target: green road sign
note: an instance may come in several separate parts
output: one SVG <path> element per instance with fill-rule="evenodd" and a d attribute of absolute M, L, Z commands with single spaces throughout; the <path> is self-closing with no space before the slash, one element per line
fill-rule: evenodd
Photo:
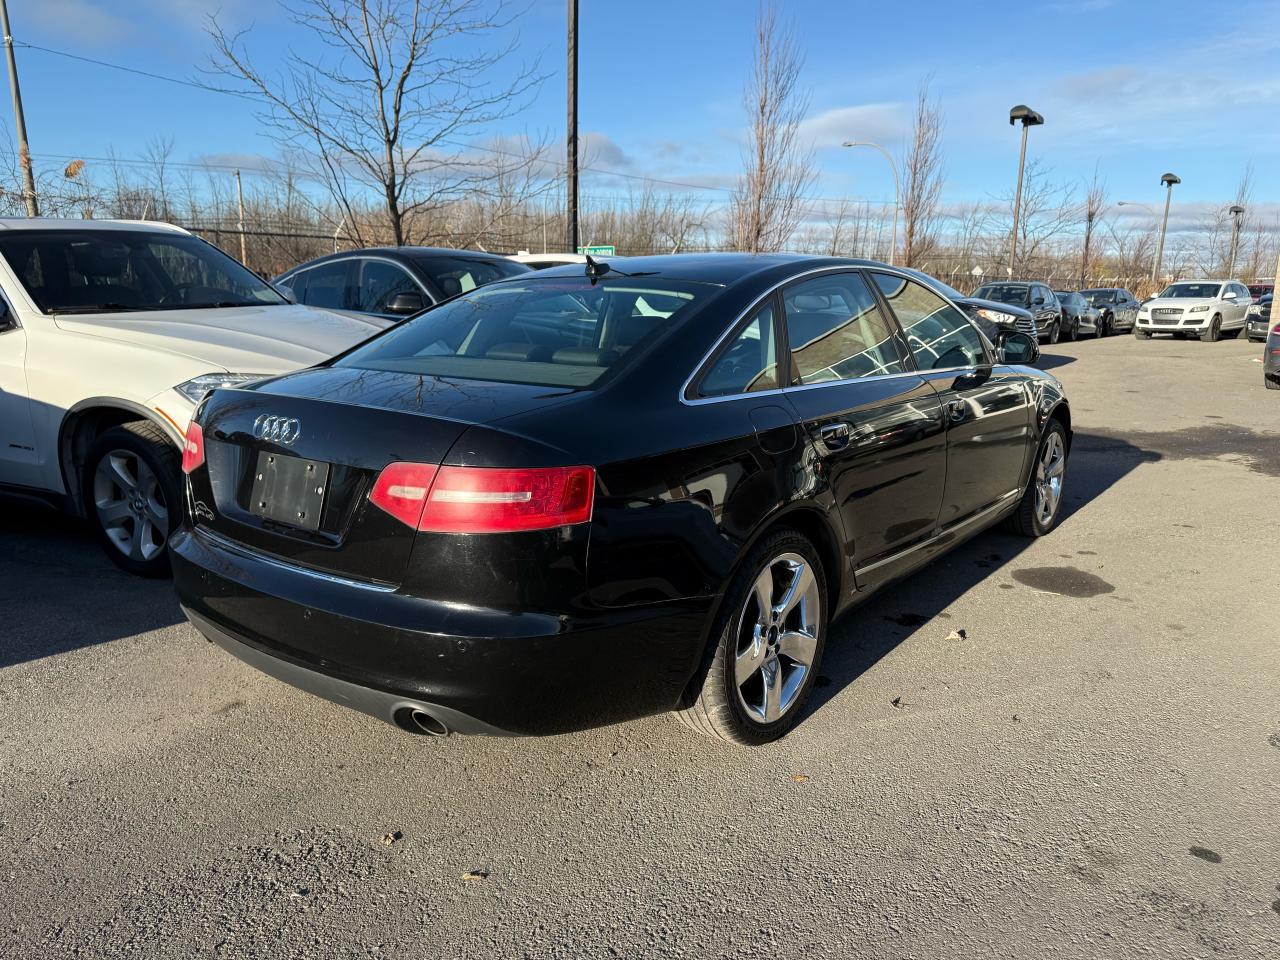
<path fill-rule="evenodd" d="M 578 254 L 583 254 L 593 256 L 616 256 L 616 249 L 615 245 L 589 245 L 587 246 L 579 246 L 577 249 Z"/>

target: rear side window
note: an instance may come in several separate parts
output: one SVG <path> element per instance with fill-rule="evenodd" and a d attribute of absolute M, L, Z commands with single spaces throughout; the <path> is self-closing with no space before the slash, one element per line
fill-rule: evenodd
<path fill-rule="evenodd" d="M 450 298 L 495 281 L 529 272 L 529 267 L 503 258 L 495 258 L 491 260 L 441 256 L 419 258 L 414 261 L 431 280 L 444 298 Z"/>
<path fill-rule="evenodd" d="M 893 327 L 883 314 L 870 288 L 860 275 L 851 273 L 823 276 L 792 285 L 784 290 L 783 299 L 793 374 L 796 382 L 807 384 L 902 372 L 904 367 L 893 338 Z"/>
<path fill-rule="evenodd" d="M 875 273 L 875 282 L 889 303 L 903 329 L 913 356 L 919 369 L 928 370 L 975 366 L 988 361 L 981 336 L 965 315 L 933 292 L 919 284 L 897 276 Z"/>
<path fill-rule="evenodd" d="M 298 294 L 301 301 L 308 305 L 326 308 L 342 309 L 349 308 L 351 298 L 348 293 L 348 277 L 351 261 L 346 259 L 322 264 L 305 271 L 306 280 L 304 290 Z"/>
<path fill-rule="evenodd" d="M 754 316 L 730 343 L 704 375 L 698 391 L 700 397 L 728 396 L 778 388 L 774 301 L 772 299 L 759 309 Z"/>
<path fill-rule="evenodd" d="M 621 277 L 592 281 L 587 277 L 531 279 L 488 285 L 437 307 L 392 329 L 335 362 L 339 366 L 468 379 L 570 387 L 589 387 L 611 370 L 619 368 L 663 336 L 703 301 L 712 298 L 721 288 L 710 284 L 645 277 Z"/>

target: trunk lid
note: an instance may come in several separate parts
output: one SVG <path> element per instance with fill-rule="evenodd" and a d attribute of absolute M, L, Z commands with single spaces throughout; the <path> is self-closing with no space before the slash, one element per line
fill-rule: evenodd
<path fill-rule="evenodd" d="M 242 389 L 216 391 L 205 402 L 198 418 L 204 435 L 205 465 L 191 473 L 192 521 L 200 529 L 247 548 L 326 573 L 380 584 L 397 585 L 403 576 L 414 541 L 414 531 L 368 501 L 375 477 L 389 463 L 401 461 L 439 465 L 466 428 L 527 410 L 568 393 L 515 384 L 450 381 L 421 375 L 342 368 L 322 368 L 303 371 Z"/>

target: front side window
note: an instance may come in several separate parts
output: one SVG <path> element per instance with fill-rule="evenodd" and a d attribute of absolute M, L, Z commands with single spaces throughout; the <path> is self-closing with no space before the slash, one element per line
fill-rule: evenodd
<path fill-rule="evenodd" d="M 975 366 L 988 362 L 981 336 L 963 313 L 920 284 L 892 275 L 875 273 L 875 282 L 890 305 L 905 333 L 914 359 L 921 371 Z"/>
<path fill-rule="evenodd" d="M 400 294 L 416 294 L 421 298 L 421 289 L 411 276 L 400 266 L 384 260 L 364 259 L 360 261 L 360 276 L 357 295 L 357 310 L 374 314 L 389 314 L 392 301 Z"/>
<path fill-rule="evenodd" d="M 846 273 L 813 278 L 788 287 L 782 292 L 794 382 L 806 384 L 901 372 L 905 369 L 894 341 L 892 323 L 884 316 L 871 290 L 860 274 Z"/>
<path fill-rule="evenodd" d="M 335 309 L 350 309 L 351 303 L 348 287 L 348 277 L 351 265 L 351 259 L 343 259 L 323 263 L 298 274 L 306 278 L 303 289 L 298 294 L 300 302 L 317 307 Z"/>
<path fill-rule="evenodd" d="M 288 303 L 264 281 L 218 249 L 193 236 L 159 231 L 103 230 L 18 231 L 0 238 L 0 252 L 38 307 L 45 313 L 86 313 L 275 305 Z"/>
<path fill-rule="evenodd" d="M 488 285 L 437 307 L 390 330 L 334 362 L 337 366 L 445 377 L 565 387 L 587 387 L 635 357 L 685 318 L 697 303 L 711 298 L 722 288 L 709 284 L 652 277 L 566 278 L 536 278 Z"/>
<path fill-rule="evenodd" d="M 440 293 L 446 299 L 472 290 L 491 282 L 529 272 L 529 267 L 501 257 L 486 259 L 440 256 L 416 258 L 415 263 L 429 277 Z"/>
<path fill-rule="evenodd" d="M 700 383 L 698 393 L 700 397 L 728 396 L 778 388 L 774 303 L 772 299 L 761 307 L 710 367 Z"/>

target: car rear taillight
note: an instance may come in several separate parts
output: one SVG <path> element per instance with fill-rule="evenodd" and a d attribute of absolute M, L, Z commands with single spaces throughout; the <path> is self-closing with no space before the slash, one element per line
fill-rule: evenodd
<path fill-rule="evenodd" d="M 1280 334 L 1280 322 L 1271 331 L 1272 334 Z"/>
<path fill-rule="evenodd" d="M 378 476 L 369 496 L 371 502 L 408 526 L 417 528 L 438 468 L 433 465 L 404 462 L 397 462 L 388 465 Z"/>
<path fill-rule="evenodd" d="M 408 525 L 425 532 L 460 533 L 493 533 L 549 529 L 586 522 L 591 518 L 594 496 L 595 470 L 585 466 L 518 469 L 443 466 L 397 463 L 389 465 L 379 476 L 369 497 L 373 503 Z"/>
<path fill-rule="evenodd" d="M 188 425 L 186 430 L 182 453 L 182 469 L 185 474 L 189 474 L 205 463 L 205 453 L 202 429 L 198 423 L 193 420 Z"/>

